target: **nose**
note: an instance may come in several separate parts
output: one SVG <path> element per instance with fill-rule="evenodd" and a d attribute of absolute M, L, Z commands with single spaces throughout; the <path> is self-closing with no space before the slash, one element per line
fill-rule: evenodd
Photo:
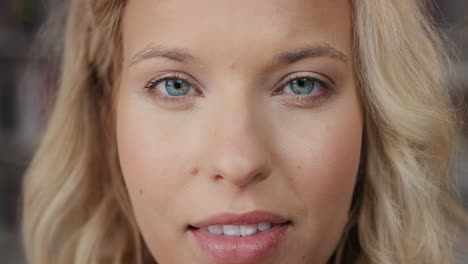
<path fill-rule="evenodd" d="M 244 188 L 250 185 L 264 180 L 269 176 L 271 169 L 271 164 L 270 153 L 267 146 L 268 141 L 267 126 L 254 104 L 249 105 L 245 100 L 235 100 L 232 98 L 227 102 L 219 106 L 219 111 L 213 114 L 213 120 L 208 127 L 212 130 L 211 133 L 203 133 L 210 138 L 206 138 L 204 149 L 208 152 L 206 156 L 206 164 L 208 168 L 208 174 L 213 181 L 233 185 L 239 188 Z"/>

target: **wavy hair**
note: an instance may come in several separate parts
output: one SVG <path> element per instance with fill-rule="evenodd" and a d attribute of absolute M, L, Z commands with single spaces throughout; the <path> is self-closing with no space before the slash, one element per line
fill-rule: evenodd
<path fill-rule="evenodd" d="M 449 175 L 449 169 L 457 128 L 455 113 L 450 102 L 444 71 L 450 61 L 442 38 L 429 14 L 428 3 L 416 0 L 351 0 L 354 37 L 353 53 L 357 78 L 365 111 L 364 153 L 347 225 L 342 238 L 330 262 L 336 264 L 373 264 L 452 263 L 457 234 L 467 217 L 455 196 Z M 71 0 L 67 15 L 59 86 L 50 118 L 39 147 L 24 178 L 23 235 L 28 262 L 32 264 L 86 263 L 91 264 L 155 263 L 145 247 L 136 224 L 119 166 L 115 132 L 115 87 L 118 87 L 121 62 L 121 19 L 126 0 Z"/>

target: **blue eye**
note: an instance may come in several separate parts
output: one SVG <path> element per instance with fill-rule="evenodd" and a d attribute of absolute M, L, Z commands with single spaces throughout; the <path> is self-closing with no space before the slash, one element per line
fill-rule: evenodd
<path fill-rule="evenodd" d="M 298 78 L 300 79 L 295 79 L 290 81 L 289 84 L 290 90 L 294 93 L 300 95 L 304 95 L 309 94 L 315 90 L 317 85 L 317 81 L 311 78 Z"/>
<path fill-rule="evenodd" d="M 163 81 L 165 89 L 169 95 L 174 96 L 180 96 L 187 95 L 191 87 L 189 83 L 187 81 L 180 79 L 168 79 L 164 81 Z"/>
<path fill-rule="evenodd" d="M 166 75 L 160 76 L 149 82 L 147 86 L 145 87 L 152 95 L 156 95 L 161 98 L 167 100 L 177 100 L 182 99 L 188 95 L 192 95 L 197 94 L 196 90 L 192 85 L 190 81 L 184 77 L 175 74 Z"/>
<path fill-rule="evenodd" d="M 296 74 L 290 76 L 278 89 L 273 92 L 273 95 L 277 95 L 281 94 L 290 96 L 285 96 L 282 100 L 284 104 L 294 106 L 309 108 L 309 107 L 318 106 L 322 102 L 332 95 L 335 90 L 334 85 L 331 81 L 324 80 L 318 77 L 308 76 L 304 74 L 303 76 Z"/>

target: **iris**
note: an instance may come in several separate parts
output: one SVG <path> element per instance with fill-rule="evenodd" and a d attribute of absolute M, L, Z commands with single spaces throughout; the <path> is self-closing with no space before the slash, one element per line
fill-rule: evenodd
<path fill-rule="evenodd" d="M 316 81 L 310 78 L 299 78 L 301 79 L 296 79 L 289 82 L 291 83 L 289 83 L 291 91 L 297 94 L 307 94 L 311 93 L 314 89 L 316 85 Z"/>
<path fill-rule="evenodd" d="M 190 87 L 189 83 L 183 80 L 179 79 L 169 79 L 165 81 L 165 88 L 168 94 L 172 96 L 181 96 L 186 95 L 189 91 Z"/>

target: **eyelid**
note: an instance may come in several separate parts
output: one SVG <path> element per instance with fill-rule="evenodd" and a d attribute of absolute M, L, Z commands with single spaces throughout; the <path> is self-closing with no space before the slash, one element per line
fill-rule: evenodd
<path fill-rule="evenodd" d="M 329 78 L 317 73 L 311 72 L 297 72 L 289 74 L 281 80 L 278 84 L 274 86 L 273 93 L 272 92 L 273 95 L 280 94 L 279 90 L 281 90 L 292 81 L 298 79 L 304 78 L 308 78 L 312 79 L 316 81 L 326 89 L 333 91 L 335 90 L 335 83 L 330 79 Z M 324 76 L 322 77 L 318 77 L 317 75 Z"/>
<path fill-rule="evenodd" d="M 150 89 L 151 89 L 153 84 L 156 85 L 161 82 L 165 80 L 174 79 L 179 79 L 185 81 L 194 89 L 199 93 L 201 93 L 201 87 L 202 87 L 193 77 L 186 73 L 182 72 L 168 71 L 151 79 L 145 86 L 145 88 Z"/>
<path fill-rule="evenodd" d="M 144 89 L 147 97 L 153 99 L 163 103 L 174 104 L 183 104 L 188 103 L 193 101 L 194 95 L 174 96 L 164 94 L 157 90 L 157 86 L 163 82 L 167 80 L 174 79 L 179 79 L 187 82 L 191 89 L 193 89 L 197 96 L 204 97 L 201 87 L 198 83 L 193 77 L 186 73 L 177 71 L 168 71 L 155 77 L 148 81 Z"/>

